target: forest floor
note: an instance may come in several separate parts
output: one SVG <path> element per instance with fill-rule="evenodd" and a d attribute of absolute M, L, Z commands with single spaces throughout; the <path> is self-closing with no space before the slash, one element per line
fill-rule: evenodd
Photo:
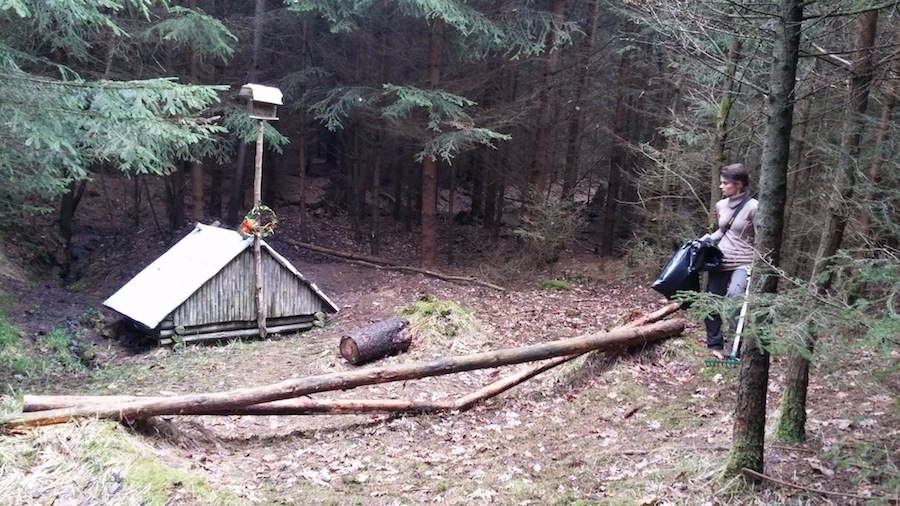
<path fill-rule="evenodd" d="M 687 318 L 685 334 L 632 353 L 588 356 L 542 374 L 467 411 L 422 415 L 220 416 L 164 416 L 138 428 L 125 428 L 109 422 L 85 421 L 0 436 L 0 498 L 13 505 L 163 504 L 170 505 L 231 504 L 454 504 L 655 505 L 678 504 L 896 504 L 900 495 L 900 385 L 897 377 L 883 377 L 884 359 L 864 350 L 813 370 L 809 392 L 808 441 L 798 446 L 768 440 L 764 468 L 770 479 L 749 487 L 719 480 L 730 446 L 738 368 L 705 367 L 702 324 Z M 464 318 L 455 335 L 415 335 L 410 351 L 362 367 L 376 367 L 519 346 L 600 332 L 666 302 L 624 263 L 570 251 L 548 269 L 510 280 L 504 292 L 472 284 L 449 283 L 429 276 L 353 265 L 271 240 L 272 244 L 341 308 L 324 327 L 296 335 L 163 349 L 143 341 L 102 337 L 102 301 L 166 248 L 148 230 L 107 238 L 93 250 L 80 283 L 64 289 L 46 278 L 24 275 L 20 281 L 1 275 L 8 316 L 30 348 L 50 355 L 50 339 L 61 327 L 79 338 L 70 346 L 93 350 L 88 365 L 49 366 L 25 372 L 2 368 L 6 412 L 20 408 L 22 394 L 113 394 L 162 395 L 222 391 L 324 373 L 355 370 L 338 355 L 339 338 L 352 330 L 399 313 L 426 294 L 460 305 Z M 315 398 L 455 400 L 523 366 L 516 366 L 363 387 Z M 339 217 L 316 216 L 312 243 L 343 251 L 367 253 L 352 241 L 351 225 Z M 386 236 L 384 257 L 414 266 L 417 236 L 398 229 Z M 490 279 L 494 264 L 472 251 L 459 251 L 466 265 L 437 267 L 448 272 Z M 777 356 L 772 359 L 767 426 L 771 436 L 785 371 L 785 359 Z M 541 289 L 543 280 L 567 279 L 572 291 Z M 294 234 L 288 224 L 278 234 Z"/>

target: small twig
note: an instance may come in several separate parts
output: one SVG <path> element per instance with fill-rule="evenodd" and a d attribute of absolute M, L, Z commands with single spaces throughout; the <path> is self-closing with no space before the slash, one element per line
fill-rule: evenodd
<path fill-rule="evenodd" d="M 879 497 L 873 496 L 866 496 L 832 491 L 820 490 L 808 487 L 794 483 L 781 480 L 747 468 L 743 468 L 742 471 L 745 474 L 785 486 L 791 487 L 818 494 L 835 496 L 869 500 L 876 500 L 895 501 L 899 499 L 888 496 Z"/>
<path fill-rule="evenodd" d="M 641 455 L 660 452 L 663 451 L 672 452 L 683 451 L 687 452 L 708 451 L 727 451 L 731 449 L 726 446 L 664 446 L 648 450 L 640 449 L 627 449 L 620 452 L 623 455 Z"/>
<path fill-rule="evenodd" d="M 789 451 L 794 451 L 810 453 L 817 453 L 816 450 L 809 449 L 790 446 L 780 445 L 767 445 L 771 448 L 779 449 Z"/>
<path fill-rule="evenodd" d="M 645 407 L 643 405 L 639 405 L 635 407 L 626 412 L 623 416 L 623 419 L 627 419 L 633 416 L 639 410 L 643 407 Z"/>
<path fill-rule="evenodd" d="M 393 264 L 383 259 L 379 258 L 353 254 L 330 249 L 308 243 L 286 239 L 281 240 L 290 245 L 343 259 L 349 263 L 378 269 L 393 270 L 419 273 L 447 281 L 456 282 L 472 283 L 499 291 L 505 291 L 505 289 L 497 285 L 471 277 L 450 275 L 430 270 L 407 266 L 402 266 Z"/>

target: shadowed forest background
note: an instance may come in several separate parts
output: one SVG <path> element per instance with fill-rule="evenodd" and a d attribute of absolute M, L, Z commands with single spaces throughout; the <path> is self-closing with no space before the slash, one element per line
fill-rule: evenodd
<path fill-rule="evenodd" d="M 27 260 L 39 260 L 73 283 L 85 228 L 140 226 L 140 208 L 154 207 L 156 232 L 168 243 L 190 222 L 219 220 L 235 226 L 250 208 L 255 126 L 237 89 L 249 81 L 277 87 L 286 93 L 279 120 L 267 126 L 262 202 L 277 210 L 297 210 L 302 240 L 310 233 L 305 220 L 310 212 L 344 214 L 353 222 L 354 241 L 378 256 L 384 227 L 397 223 L 420 232 L 420 266 L 451 262 L 459 224 L 476 229 L 479 246 L 504 235 L 518 234 L 535 260 L 551 263 L 569 238 L 580 238 L 580 247 L 603 256 L 665 256 L 675 246 L 709 228 L 711 204 L 718 199 L 718 168 L 735 160 L 745 163 L 759 180 L 777 4 L 630 2 L 469 3 L 363 2 L 352 7 L 336 2 L 205 3 L 199 1 L 167 6 L 136 3 L 95 13 L 83 6 L 66 15 L 46 5 L 18 2 L 4 14 L 11 25 L 5 38 L 3 209 L 16 239 L 44 217 L 52 220 L 52 240 Z M 794 114 L 787 174 L 782 268 L 787 276 L 809 280 L 828 214 L 838 214 L 843 227 L 837 245 L 852 256 L 888 257 L 897 246 L 894 108 L 896 91 L 897 12 L 894 4 L 817 2 L 805 7 L 792 105 Z M 79 221 L 78 204 L 85 191 L 118 194 L 103 224 Z M 122 188 L 104 188 L 104 177 L 127 178 Z M 306 177 L 325 178 L 324 185 L 312 189 Z"/>
<path fill-rule="evenodd" d="M 751 192 L 761 209 L 746 359 L 736 380 L 737 402 L 719 398 L 720 406 L 757 422 L 736 426 L 725 475 L 735 477 L 745 468 L 763 473 L 765 437 L 796 445 L 808 440 L 807 393 L 816 366 L 821 378 L 871 360 L 872 383 L 886 389 L 874 402 L 897 420 L 900 322 L 900 146 L 895 108 L 900 92 L 900 6 L 895 2 L 834 0 L 809 2 L 532 0 L 347 1 L 325 0 L 47 2 L 11 0 L 0 11 L 0 214 L 5 226 L 0 245 L 1 366 L 9 382 L 44 388 L 28 358 L 45 351 L 58 323 L 39 307 L 94 304 L 105 298 L 200 222 L 236 229 L 252 207 L 257 124 L 238 90 L 247 82 L 276 87 L 285 94 L 276 120 L 265 123 L 262 200 L 281 220 L 270 244 L 313 265 L 334 259 L 309 249 L 317 246 L 361 260 L 473 277 L 516 293 L 550 280 L 570 288 L 591 279 L 633 294 L 642 310 L 652 309 L 654 295 L 643 292 L 677 247 L 711 229 L 721 166 L 739 161 L 751 169 Z M 324 291 L 346 292 L 352 307 L 365 290 L 386 290 L 385 307 L 402 304 L 420 278 L 339 273 L 310 265 Z M 878 438 L 874 462 L 891 471 L 854 489 L 863 505 L 867 497 L 896 498 L 900 477 L 893 446 Z M 734 303 L 697 293 L 689 316 L 697 323 L 711 310 L 733 311 Z M 777 365 L 778 396 L 766 407 L 770 360 Z M 447 294 L 489 306 L 482 294 L 447 289 Z M 583 330 L 579 314 L 564 314 L 565 328 Z M 563 306 L 599 299 L 594 287 Z M 543 319 L 534 329 L 556 328 Z M 524 344 L 504 333 L 508 344 Z M 12 397 L 26 393 L 10 385 Z"/>

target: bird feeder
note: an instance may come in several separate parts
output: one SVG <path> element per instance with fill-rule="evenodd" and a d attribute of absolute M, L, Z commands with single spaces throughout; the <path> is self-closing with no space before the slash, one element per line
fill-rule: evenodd
<path fill-rule="evenodd" d="M 249 97 L 250 101 L 250 117 L 255 119 L 264 120 L 278 120 L 277 113 L 277 106 L 282 105 L 283 94 L 278 88 L 265 86 L 257 84 L 246 84 L 240 88 L 239 95 Z"/>

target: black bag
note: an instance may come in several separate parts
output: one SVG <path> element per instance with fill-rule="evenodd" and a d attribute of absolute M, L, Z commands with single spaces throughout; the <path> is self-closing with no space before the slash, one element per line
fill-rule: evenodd
<path fill-rule="evenodd" d="M 698 271 L 707 271 L 715 269 L 721 264 L 724 259 L 724 254 L 713 242 L 705 241 L 701 241 L 699 245 L 695 247 L 695 251 L 691 263 L 691 269 Z"/>
<path fill-rule="evenodd" d="M 723 258 L 723 254 L 716 245 L 710 242 L 701 242 L 693 240 L 687 242 L 675 253 L 651 287 L 668 298 L 673 297 L 677 291 L 699 291 L 700 285 L 699 272 L 713 269 L 719 266 Z"/>
<path fill-rule="evenodd" d="M 698 272 L 711 270 L 719 266 L 724 258 L 722 251 L 710 240 L 701 241 L 697 240 L 692 240 L 687 242 L 675 253 L 651 287 L 670 299 L 677 291 L 699 291 L 700 281 Z M 723 234 L 727 232 L 744 206 L 751 199 L 748 194 L 736 208 L 726 225 L 720 228 Z"/>

